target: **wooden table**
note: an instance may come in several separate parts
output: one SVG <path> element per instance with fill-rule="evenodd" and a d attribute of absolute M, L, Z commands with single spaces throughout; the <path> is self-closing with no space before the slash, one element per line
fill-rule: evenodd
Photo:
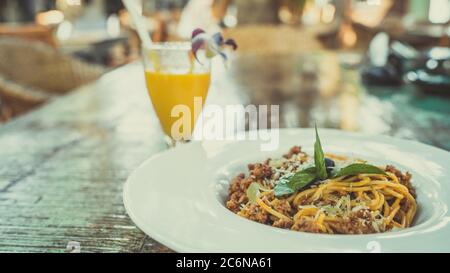
<path fill-rule="evenodd" d="M 165 149 L 158 123 L 151 107 L 145 90 L 142 68 L 138 62 L 116 70 L 106 75 L 94 84 L 82 88 L 67 96 L 55 100 L 37 110 L 0 127 L 0 252 L 64 252 L 69 241 L 81 242 L 81 252 L 165 252 L 170 250 L 144 234 L 129 220 L 122 203 L 122 187 L 127 177 L 139 164 L 152 155 Z M 319 126 L 375 133 L 380 133 L 418 140 L 450 151 L 450 99 L 424 95 L 410 87 L 367 89 L 362 86 L 356 71 L 340 69 L 336 54 L 321 54 L 295 55 L 255 55 L 247 54 L 233 58 L 227 70 L 217 67 L 208 102 L 222 105 L 240 103 L 271 104 L 281 104 L 281 127 L 310 127 L 316 120 Z"/>

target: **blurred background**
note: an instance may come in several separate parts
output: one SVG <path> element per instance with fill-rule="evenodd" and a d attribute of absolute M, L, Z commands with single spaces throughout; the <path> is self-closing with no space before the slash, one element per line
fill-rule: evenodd
<path fill-rule="evenodd" d="M 345 81 L 361 81 L 367 86 L 392 86 L 413 85 L 430 95 L 446 96 L 450 91 L 450 0 L 137 0 L 146 19 L 148 30 L 154 41 L 188 40 L 194 27 L 201 27 L 211 32 L 218 30 L 236 39 L 239 45 L 239 54 L 295 54 L 321 51 L 331 53 L 329 59 L 306 60 L 297 72 L 301 75 L 303 88 L 313 81 L 325 92 L 332 92 L 337 77 L 336 66 L 358 70 L 358 78 Z M 139 59 L 140 51 L 140 42 L 129 16 L 120 0 L 0 0 L 0 123 L 5 122 L 42 104 L 52 98 L 63 94 L 100 77 L 103 73 Z M 261 93 L 252 95 L 254 102 L 264 102 L 264 98 L 271 97 L 271 102 L 277 101 L 276 97 L 284 96 L 282 89 L 269 94 Z M 259 82 L 250 75 L 247 81 Z M 274 69 L 284 70 L 274 64 Z M 240 68 L 245 69 L 244 63 Z"/>

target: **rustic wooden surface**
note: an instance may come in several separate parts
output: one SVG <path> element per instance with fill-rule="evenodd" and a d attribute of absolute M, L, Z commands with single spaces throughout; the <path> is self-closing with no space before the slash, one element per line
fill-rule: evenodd
<path fill-rule="evenodd" d="M 129 219 L 122 204 L 122 186 L 129 174 L 146 158 L 165 149 L 158 123 L 152 110 L 145 90 L 142 67 L 137 63 L 121 68 L 106 75 L 94 84 L 84 87 L 68 96 L 57 99 L 37 110 L 0 127 L 0 252 L 65 252 L 69 241 L 81 242 L 81 252 L 166 252 L 170 250 L 144 234 Z M 233 59 L 228 70 L 217 68 L 208 103 L 226 104 L 247 103 L 263 104 L 268 103 L 281 104 L 281 127 L 309 127 L 316 121 L 321 126 L 341 129 L 386 134 L 421 141 L 450 151 L 450 102 L 448 98 L 424 95 L 410 87 L 394 88 L 362 88 L 357 72 L 340 69 L 337 56 L 330 54 L 312 54 L 305 56 L 273 55 L 251 55 L 247 54 Z"/>

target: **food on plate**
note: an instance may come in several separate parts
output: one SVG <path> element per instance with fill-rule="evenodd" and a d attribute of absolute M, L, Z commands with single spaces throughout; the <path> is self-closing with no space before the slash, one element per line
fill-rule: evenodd
<path fill-rule="evenodd" d="M 308 155 L 298 146 L 292 147 L 289 152 L 279 159 L 268 159 L 263 162 L 248 165 L 249 175 L 242 173 L 236 176 L 230 184 L 226 207 L 238 215 L 250 220 L 275 227 L 305 232 L 333 234 L 365 234 L 380 233 L 410 227 L 413 223 L 417 208 L 416 193 L 411 181 L 411 176 L 408 172 L 404 173 L 393 166 L 388 165 L 383 167 L 371 165 L 360 159 L 354 159 L 344 156 L 332 154 L 324 154 L 316 128 L 316 141 L 314 147 L 314 155 Z"/>

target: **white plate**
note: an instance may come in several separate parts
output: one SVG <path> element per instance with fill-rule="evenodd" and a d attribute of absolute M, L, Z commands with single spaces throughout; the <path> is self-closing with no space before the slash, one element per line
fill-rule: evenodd
<path fill-rule="evenodd" d="M 238 173 L 246 170 L 247 163 L 261 161 L 269 157 L 278 157 L 294 145 L 301 145 L 305 151 L 311 154 L 315 137 L 312 129 L 287 129 L 280 131 L 280 148 L 275 152 L 261 152 L 259 141 L 219 141 L 199 142 L 183 145 L 154 156 L 142 164 L 129 178 L 124 187 L 123 197 L 126 210 L 136 225 L 151 237 L 176 251 L 185 252 L 367 252 L 371 251 L 392 252 L 450 252 L 450 217 L 448 208 L 450 204 L 450 153 L 424 144 L 382 136 L 358 134 L 323 129 L 319 130 L 324 151 L 361 157 L 375 164 L 392 164 L 404 171 L 408 171 L 412 173 L 418 196 L 418 213 L 413 227 L 399 231 L 369 235 L 329 235 L 298 232 L 281 229 L 256 223 L 238 216 L 226 209 L 224 205 L 230 179 Z"/>

